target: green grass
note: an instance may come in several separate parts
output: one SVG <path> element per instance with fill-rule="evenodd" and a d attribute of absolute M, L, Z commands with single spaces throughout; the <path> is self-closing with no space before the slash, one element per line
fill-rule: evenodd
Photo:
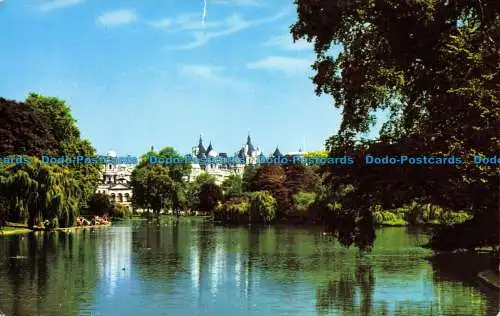
<path fill-rule="evenodd" d="M 32 230 L 25 228 L 16 227 L 2 226 L 4 227 L 0 227 L 0 236 L 4 235 L 21 234 L 28 233 L 32 231 Z"/>

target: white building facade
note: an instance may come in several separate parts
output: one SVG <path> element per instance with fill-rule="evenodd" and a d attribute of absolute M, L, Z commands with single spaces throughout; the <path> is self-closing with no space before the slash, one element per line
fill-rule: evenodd
<path fill-rule="evenodd" d="M 127 164 L 108 164 L 104 166 L 101 181 L 97 188 L 96 193 L 101 193 L 106 195 L 110 198 L 111 202 L 127 206 L 131 209 L 132 195 L 132 189 L 130 185 L 131 175 L 135 165 Z M 111 151 L 107 153 L 107 157 L 116 157 L 116 153 Z"/>

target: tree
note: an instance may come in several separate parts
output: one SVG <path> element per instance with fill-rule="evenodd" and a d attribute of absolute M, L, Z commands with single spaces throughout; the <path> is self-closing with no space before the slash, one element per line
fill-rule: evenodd
<path fill-rule="evenodd" d="M 284 217 L 290 209 L 291 204 L 290 197 L 290 191 L 285 182 L 286 180 L 286 175 L 281 165 L 269 164 L 271 165 L 264 165 L 259 167 L 251 183 L 251 191 L 269 191 L 276 200 L 278 211 L 278 218 Z"/>
<path fill-rule="evenodd" d="M 250 220 L 253 222 L 269 223 L 275 219 L 276 217 L 277 204 L 275 199 L 272 194 L 266 191 L 257 191 L 249 194 L 249 198 L 250 208 L 249 210 L 250 214 Z"/>
<path fill-rule="evenodd" d="M 100 193 L 94 193 L 90 198 L 88 205 L 92 214 L 95 214 L 99 216 L 105 215 L 109 215 L 113 213 L 114 206 L 109 199 L 109 197 L 104 194 Z"/>
<path fill-rule="evenodd" d="M 365 154 L 461 155 L 468 162 L 476 155 L 492 155 L 500 145 L 498 134 L 500 118 L 500 85 L 498 44 L 500 40 L 500 8 L 491 1 L 465 1 L 461 0 L 436 3 L 431 1 L 323 1 L 297 0 L 298 21 L 291 27 L 294 39 L 305 38 L 315 43 L 316 60 L 313 66 L 316 73 L 313 79 L 317 94 L 332 94 L 336 106 L 343 109 L 343 118 L 339 133 L 327 142 L 330 154 L 349 152 L 360 158 Z M 436 204 L 454 209 L 472 208 L 477 216 L 493 216 L 498 209 L 498 176 L 495 169 L 467 162 L 459 166 L 447 166 L 393 167 L 355 165 L 347 172 L 334 167 L 330 168 L 328 182 L 334 187 L 351 184 L 355 191 L 344 196 L 342 204 L 350 218 L 350 232 L 359 231 L 358 221 L 366 226 L 372 221 L 368 206 L 378 204 L 398 206 L 413 200 Z M 374 122 L 374 110 L 384 109 L 389 112 L 389 121 L 384 124 L 378 141 L 355 141 L 357 135 L 368 131 Z M 340 44 L 342 51 L 338 56 L 330 56 L 331 44 Z M 498 230 L 488 232 L 493 237 Z M 345 232 L 348 237 L 356 234 Z"/>
<path fill-rule="evenodd" d="M 132 202 L 135 207 L 147 209 L 152 209 L 157 215 L 162 210 L 171 209 L 178 215 L 182 207 L 183 209 L 185 202 L 185 192 L 187 188 L 185 178 L 190 170 L 190 166 L 181 163 L 161 164 L 153 163 L 152 157 L 171 158 L 178 158 L 180 162 L 182 157 L 171 147 L 166 147 L 158 153 L 151 151 L 142 156 L 140 162 L 133 171 L 131 177 L 131 184 L 133 191 L 133 195 Z"/>
<path fill-rule="evenodd" d="M 306 166 L 302 164 L 288 164 L 283 166 L 285 173 L 286 177 L 285 182 L 290 192 L 290 196 L 300 191 L 312 192 L 316 191 L 320 181 L 319 176 L 315 172 L 316 166 Z"/>
<path fill-rule="evenodd" d="M 74 225 L 78 212 L 78 205 L 81 198 L 80 184 L 74 179 L 72 173 L 66 168 L 56 165 L 44 164 L 36 158 L 32 157 L 27 164 L 9 164 L 0 170 L 0 191 L 7 201 L 9 213 L 9 218 L 14 221 L 27 223 L 29 227 L 33 227 L 37 222 L 41 222 L 44 219 L 52 220 L 56 219 L 60 226 L 67 227 Z"/>
<path fill-rule="evenodd" d="M 58 144 L 52 132 L 49 122 L 50 120 L 42 113 L 26 103 L 12 101 L 0 98 L 0 140 L 0 156 L 17 155 L 40 156 L 44 154 L 48 155 L 55 154 L 54 150 Z"/>
<path fill-rule="evenodd" d="M 78 157 L 76 156 L 92 157 L 96 156 L 96 152 L 89 141 L 81 138 L 80 132 L 75 120 L 71 113 L 71 109 L 64 101 L 54 97 L 48 97 L 34 93 L 30 93 L 25 102 L 46 118 L 49 127 L 50 133 L 55 139 L 56 145 L 52 149 L 54 155 L 61 156 Z M 71 164 L 67 166 L 73 174 L 73 176 L 80 184 L 81 196 L 80 207 L 85 206 L 85 203 L 95 191 L 100 179 L 101 166 L 94 164 L 83 164 Z"/>
<path fill-rule="evenodd" d="M 185 199 L 187 208 L 191 210 L 200 210 L 200 189 L 203 184 L 215 184 L 215 177 L 205 172 L 198 175 L 194 181 L 188 183 L 187 186 L 186 195 Z"/>
<path fill-rule="evenodd" d="M 250 165 L 245 165 L 242 177 L 243 187 L 244 192 L 248 192 L 252 190 L 252 183 L 253 179 L 255 176 L 259 167 L 258 165 L 254 165 L 248 164 Z"/>
<path fill-rule="evenodd" d="M 222 184 L 222 189 L 225 197 L 228 198 L 241 196 L 243 193 L 243 180 L 241 176 L 235 174 L 231 174 L 228 178 L 226 178 Z"/>
<path fill-rule="evenodd" d="M 200 186 L 199 203 L 199 207 L 200 211 L 208 213 L 212 213 L 218 205 L 223 199 L 222 191 L 219 186 L 213 183 L 205 183 Z"/>

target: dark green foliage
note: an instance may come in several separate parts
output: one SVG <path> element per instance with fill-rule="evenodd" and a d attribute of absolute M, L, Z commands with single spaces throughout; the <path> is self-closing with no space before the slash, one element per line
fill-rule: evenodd
<path fill-rule="evenodd" d="M 231 175 L 226 179 L 224 181 L 221 187 L 223 191 L 225 198 L 237 197 L 243 195 L 243 180 L 241 176 L 237 175 Z"/>
<path fill-rule="evenodd" d="M 101 216 L 106 215 L 111 215 L 114 209 L 114 205 L 110 201 L 109 197 L 104 194 L 100 193 L 94 193 L 90 198 L 88 204 L 90 214 L 95 215 Z"/>
<path fill-rule="evenodd" d="M 296 0 L 298 20 L 291 30 L 295 39 L 304 38 L 314 41 L 317 57 L 313 67 L 316 73 L 313 79 L 318 94 L 332 94 L 336 106 L 342 108 L 343 118 L 339 133 L 327 142 L 330 155 L 341 155 L 348 153 L 360 159 L 364 154 L 383 155 L 456 155 L 470 161 L 474 155 L 498 156 L 500 120 L 500 64 L 498 50 L 500 39 L 500 7 L 493 1 L 448 1 L 444 2 L 422 1 L 326 1 Z M 347 216 L 350 221 L 340 229 L 352 237 L 357 227 L 352 223 L 372 205 L 379 204 L 385 209 L 394 209 L 414 201 L 421 205 L 431 203 L 451 210 L 472 209 L 475 216 L 493 216 L 498 213 L 499 181 L 497 168 L 466 163 L 460 166 L 372 166 L 356 165 L 348 169 L 331 167 L 326 181 L 333 190 L 343 185 L 353 185 L 355 192 L 342 197 L 340 202 L 343 208 L 355 214 Z M 388 109 L 390 119 L 383 127 L 378 141 L 356 141 L 357 134 L 367 132 L 374 121 L 373 112 L 378 109 Z M 476 226 L 479 221 L 469 221 L 468 229 L 492 236 L 498 233 L 498 227 L 485 233 L 488 227 Z M 329 56 L 331 44 L 340 44 L 344 51 L 338 56 Z M 416 223 L 423 220 L 414 209 L 408 216 Z M 480 238 L 498 244 L 498 238 Z"/>
<path fill-rule="evenodd" d="M 39 156 L 43 154 L 53 154 L 58 144 L 53 134 L 48 117 L 41 112 L 26 103 L 11 101 L 0 98 L 0 156 L 17 155 Z"/>
<path fill-rule="evenodd" d="M 96 151 L 89 141 L 81 138 L 79 129 L 71 113 L 71 109 L 64 101 L 54 97 L 47 97 L 34 93 L 30 93 L 25 102 L 38 112 L 43 114 L 49 124 L 49 134 L 54 136 L 56 144 L 52 149 L 54 155 L 75 157 L 80 156 L 91 157 L 96 155 Z M 84 207 L 86 202 L 95 191 L 97 187 L 100 177 L 100 166 L 91 164 L 77 164 L 68 166 L 73 178 L 79 182 L 80 186 L 81 199 L 79 202 L 79 207 Z"/>
<path fill-rule="evenodd" d="M 223 199 L 222 191 L 219 186 L 214 183 L 205 183 L 201 185 L 200 189 L 199 202 L 200 200 L 199 209 L 200 211 L 208 213 L 212 213 Z"/>
<path fill-rule="evenodd" d="M 187 195 L 186 194 L 187 186 L 184 179 L 190 172 L 190 165 L 186 164 L 151 164 L 149 160 L 151 156 L 182 159 L 182 156 L 177 153 L 172 147 L 166 147 L 158 153 L 151 151 L 142 156 L 140 161 L 133 171 L 131 177 L 131 185 L 133 189 L 133 195 L 132 202 L 135 208 L 152 209 L 157 215 L 162 210 L 168 210 L 172 209 L 174 213 L 179 214 L 180 210 L 186 207 L 187 201 Z"/>
<path fill-rule="evenodd" d="M 467 213 L 462 211 L 463 212 L 453 212 L 449 211 L 441 214 L 440 218 L 440 222 L 445 225 L 449 226 L 458 224 L 466 222 L 466 221 L 471 219 L 471 215 Z"/>
<path fill-rule="evenodd" d="M 439 250 L 444 250 L 467 249 L 472 250 L 477 247 L 481 247 L 494 245 L 498 249 L 500 218 L 500 212 L 484 212 L 475 215 L 472 219 L 461 223 L 449 226 L 444 226 L 440 229 L 436 233 L 428 244 L 431 248 Z"/>
<path fill-rule="evenodd" d="M 258 165 L 245 165 L 244 170 L 242 178 L 243 186 L 243 191 L 248 192 L 252 191 L 252 183 L 255 176 L 259 167 Z"/>
<path fill-rule="evenodd" d="M 186 208 L 192 211 L 199 210 L 200 206 L 200 189 L 202 185 L 208 183 L 215 184 L 215 177 L 206 173 L 202 173 L 194 181 L 187 183 L 186 194 Z"/>
<path fill-rule="evenodd" d="M 40 160 L 32 158 L 29 163 L 20 165 L 12 164 L 7 165 L 0 169 L 0 192 L 7 202 L 9 219 L 13 221 L 27 223 L 30 227 L 41 222 L 46 219 L 51 220 L 57 217 L 59 225 L 63 227 L 73 226 L 79 211 L 78 205 L 82 198 L 79 182 L 73 178 L 71 170 L 57 165 L 42 164 Z"/>

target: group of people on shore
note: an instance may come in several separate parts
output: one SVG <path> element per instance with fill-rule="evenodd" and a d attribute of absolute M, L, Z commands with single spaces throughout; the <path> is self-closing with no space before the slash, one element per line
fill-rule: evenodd
<path fill-rule="evenodd" d="M 101 225 L 105 225 L 110 223 L 107 216 L 102 216 L 102 217 L 95 215 L 94 215 L 91 221 L 88 220 L 82 216 L 79 216 L 76 222 L 76 225 L 79 226 L 86 226 Z"/>

